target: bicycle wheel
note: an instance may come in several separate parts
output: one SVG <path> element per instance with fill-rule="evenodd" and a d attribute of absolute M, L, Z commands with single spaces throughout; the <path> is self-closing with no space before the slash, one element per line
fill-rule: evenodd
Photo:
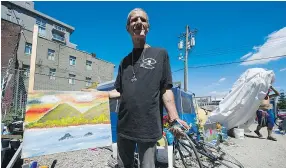
<path fill-rule="evenodd" d="M 207 151 L 213 155 L 216 159 L 213 159 L 212 162 L 217 165 L 218 162 L 220 164 L 219 168 L 225 168 L 223 167 L 230 168 L 243 168 L 243 166 L 239 161 L 229 154 L 221 149 L 222 148 L 218 146 L 214 146 L 205 144 L 204 146 L 204 150 Z"/>
<path fill-rule="evenodd" d="M 176 140 L 174 147 L 175 167 L 182 168 L 182 167 L 189 168 L 203 168 L 203 166 L 201 162 L 198 154 L 193 144 L 187 140 Z M 186 142 L 183 142 L 184 141 Z"/>

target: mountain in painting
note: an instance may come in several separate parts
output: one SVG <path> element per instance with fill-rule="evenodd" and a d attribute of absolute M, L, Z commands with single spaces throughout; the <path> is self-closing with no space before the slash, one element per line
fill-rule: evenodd
<path fill-rule="evenodd" d="M 59 105 L 55 108 L 50 111 L 41 118 L 38 122 L 44 122 L 54 120 L 59 120 L 64 118 L 75 117 L 80 116 L 81 114 L 78 110 L 71 106 L 65 103 Z"/>
<path fill-rule="evenodd" d="M 109 118 L 109 114 L 110 116 L 109 110 L 107 106 L 108 106 L 107 102 L 103 103 L 102 103 L 89 109 L 89 110 L 84 113 L 83 112 L 83 117 L 89 120 L 92 119 L 96 118 L 102 115 L 103 114 L 107 115 Z"/>

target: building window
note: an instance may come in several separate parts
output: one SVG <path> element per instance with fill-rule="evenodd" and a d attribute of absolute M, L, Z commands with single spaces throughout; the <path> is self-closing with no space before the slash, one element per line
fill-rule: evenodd
<path fill-rule="evenodd" d="M 70 56 L 69 61 L 70 61 L 70 65 L 76 65 L 76 57 L 72 56 Z"/>
<path fill-rule="evenodd" d="M 40 27 L 40 25 L 38 30 L 40 31 L 38 32 L 39 36 L 44 37 L 46 37 L 46 28 L 42 27 Z"/>
<path fill-rule="evenodd" d="M 59 34 L 55 33 L 52 34 L 53 38 L 53 39 L 63 42 L 65 41 L 65 39 L 64 35 Z"/>
<path fill-rule="evenodd" d="M 50 67 L 49 75 L 51 80 L 55 80 L 55 75 L 56 77 L 55 73 L 56 75 L 56 69 L 51 69 Z"/>
<path fill-rule="evenodd" d="M 66 29 L 60 26 L 54 24 L 54 28 L 57 30 L 64 32 L 66 31 Z"/>
<path fill-rule="evenodd" d="M 91 78 L 87 77 L 86 78 L 86 86 L 89 87 L 92 85 Z"/>
<path fill-rule="evenodd" d="M 26 43 L 25 46 L 25 54 L 27 55 L 31 55 L 32 51 L 32 44 L 28 43 Z"/>
<path fill-rule="evenodd" d="M 70 84 L 74 85 L 75 83 L 75 79 L 76 75 L 72 74 L 69 74 L 69 84 Z"/>
<path fill-rule="evenodd" d="M 48 23 L 43 19 L 39 17 L 36 18 L 36 23 L 37 25 L 45 28 L 46 27 L 46 23 Z"/>
<path fill-rule="evenodd" d="M 37 18 L 36 19 L 36 23 L 39 27 L 39 33 L 37 33 L 41 36 L 45 37 L 46 35 L 46 24 L 47 22 L 43 19 L 39 17 Z"/>
<path fill-rule="evenodd" d="M 55 51 L 50 49 L 48 49 L 48 60 L 50 60 L 54 61 L 55 59 Z"/>
<path fill-rule="evenodd" d="M 87 59 L 86 64 L 86 69 L 88 70 L 92 70 L 92 61 L 88 61 Z"/>
<path fill-rule="evenodd" d="M 25 77 L 29 77 L 30 73 L 30 66 L 28 65 L 23 65 L 23 68 L 24 72 L 23 72 Z"/>

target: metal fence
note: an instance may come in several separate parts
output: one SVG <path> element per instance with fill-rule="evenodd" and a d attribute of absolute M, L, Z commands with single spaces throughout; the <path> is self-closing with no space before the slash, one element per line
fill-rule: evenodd
<path fill-rule="evenodd" d="M 6 67 L 2 67 L 1 70 L 1 108 L 2 122 L 7 122 L 12 121 L 15 117 L 19 118 L 23 118 L 26 106 L 27 98 L 27 91 L 28 85 L 27 87 L 24 81 L 26 80 L 26 79 L 24 70 L 15 69 L 11 69 Z"/>

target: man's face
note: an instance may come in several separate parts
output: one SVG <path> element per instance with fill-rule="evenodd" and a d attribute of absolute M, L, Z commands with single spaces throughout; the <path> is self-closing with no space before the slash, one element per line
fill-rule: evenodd
<path fill-rule="evenodd" d="M 145 39 L 146 36 L 149 30 L 149 26 L 146 13 L 142 11 L 138 10 L 134 11 L 133 11 L 130 16 L 129 25 L 127 25 L 127 29 L 130 34 L 133 37 L 131 38 L 141 39 Z"/>

